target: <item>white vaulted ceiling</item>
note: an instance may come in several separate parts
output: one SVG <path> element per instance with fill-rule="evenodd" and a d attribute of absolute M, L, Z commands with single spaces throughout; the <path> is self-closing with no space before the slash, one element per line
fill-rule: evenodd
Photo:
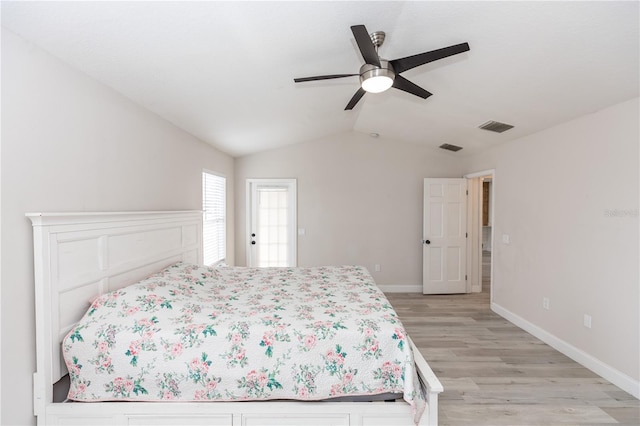
<path fill-rule="evenodd" d="M 472 153 L 638 96 L 639 92 L 639 3 L 632 2 L 272 2 L 1 2 L 2 25 L 201 139 L 234 156 L 238 156 L 349 131 L 374 132 L 389 140 L 433 146 L 448 143 L 465 147 L 455 156 Z M 409 70 L 402 75 L 435 95 L 425 100 L 394 89 L 381 94 L 367 94 L 351 112 L 343 109 L 358 87 L 358 77 L 294 84 L 293 78 L 336 73 L 356 73 L 363 62 L 349 26 L 363 23 L 370 32 L 382 30 L 388 35 L 379 53 L 386 59 L 395 59 L 467 41 L 471 51 Z M 501 135 L 476 128 L 491 119 L 516 126 Z"/>

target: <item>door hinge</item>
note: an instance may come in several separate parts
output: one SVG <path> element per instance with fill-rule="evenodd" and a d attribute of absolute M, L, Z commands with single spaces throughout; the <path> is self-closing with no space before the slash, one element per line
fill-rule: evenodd
<path fill-rule="evenodd" d="M 467 189 L 466 191 L 466 195 L 470 194 L 469 193 Z"/>
<path fill-rule="evenodd" d="M 465 238 L 468 238 L 468 233 L 465 233 Z"/>
<path fill-rule="evenodd" d="M 467 281 L 467 275 L 465 275 L 465 281 Z"/>

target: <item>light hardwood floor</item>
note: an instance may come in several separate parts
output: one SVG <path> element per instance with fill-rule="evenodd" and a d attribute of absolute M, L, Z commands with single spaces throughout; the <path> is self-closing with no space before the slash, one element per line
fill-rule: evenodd
<path fill-rule="evenodd" d="M 387 297 L 396 310 L 408 332 L 444 386 L 445 391 L 440 395 L 439 416 L 441 425 L 549 425 L 572 424 L 576 425 L 615 424 L 640 425 L 640 402 L 633 397 L 509 322 L 490 310 L 488 284 L 482 293 L 458 295 L 439 295 L 429 296 L 401 293 L 386 293 Z"/>

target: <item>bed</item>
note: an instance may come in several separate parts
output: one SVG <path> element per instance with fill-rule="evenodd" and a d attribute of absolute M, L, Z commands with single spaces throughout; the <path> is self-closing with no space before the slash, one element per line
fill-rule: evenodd
<path fill-rule="evenodd" d="M 37 368 L 34 378 L 34 412 L 40 424 L 112 424 L 135 425 L 167 424 L 248 425 L 437 425 L 437 397 L 443 388 L 392 312 L 381 307 L 386 300 L 363 267 L 274 268 L 261 271 L 254 268 L 208 268 L 201 266 L 201 213 L 197 211 L 176 212 L 52 213 L 27 214 L 34 226 Z M 94 319 L 110 312 L 135 325 L 140 336 L 147 335 L 160 321 L 192 325 L 193 330 L 183 330 L 172 339 L 147 340 L 163 347 L 145 351 L 143 337 L 125 342 L 126 348 L 109 348 L 107 343 L 88 339 L 105 333 Z M 181 376 L 183 388 L 167 386 L 168 381 L 150 380 L 129 373 L 174 361 L 176 371 L 156 374 Z M 196 320 L 185 293 L 195 293 L 203 305 L 210 322 Z M 348 320 L 342 304 L 335 302 L 346 298 L 361 299 L 353 324 L 340 322 Z M 385 343 L 397 350 L 394 359 L 371 364 Z M 346 343 L 333 335 L 340 328 L 360 328 L 362 339 L 346 337 Z M 80 364 L 87 370 L 112 369 L 112 375 L 77 377 Z M 307 329 L 290 328 L 286 311 L 305 320 Z M 382 321 L 392 326 L 388 342 L 377 341 Z M 121 355 L 117 373 L 111 359 L 99 358 L 111 349 Z M 314 363 L 305 362 L 306 351 L 317 345 L 320 351 Z M 239 317 L 229 322 L 224 322 L 230 306 L 240 306 Z M 151 312 L 135 319 L 142 308 L 123 298 L 129 294 Z M 207 370 L 213 364 L 226 365 L 230 377 Z M 366 384 L 360 378 L 368 374 L 389 386 Z M 382 310 L 382 320 L 369 320 L 369 313 Z M 403 380 L 391 383 L 388 378 L 403 372 Z M 212 346 L 201 346 L 203 340 L 216 341 Z M 268 363 L 271 369 L 256 363 L 259 358 Z M 347 358 L 356 360 L 353 366 L 344 362 Z M 173 311 L 167 307 L 173 304 L 181 307 Z M 257 339 L 250 344 L 249 333 Z M 96 327 L 91 331 L 86 319 Z M 195 353 L 185 353 L 191 345 Z"/>

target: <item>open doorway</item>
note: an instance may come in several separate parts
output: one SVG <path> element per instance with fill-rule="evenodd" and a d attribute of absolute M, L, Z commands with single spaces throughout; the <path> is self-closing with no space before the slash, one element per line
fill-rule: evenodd
<path fill-rule="evenodd" d="M 481 251 L 482 255 L 481 266 L 481 292 L 487 294 L 490 299 L 491 291 L 491 275 L 492 245 L 492 239 L 493 231 L 491 201 L 493 193 L 493 179 L 491 175 L 490 177 L 482 177 L 482 188 L 481 201 L 482 205 L 481 210 L 482 234 Z"/>
<path fill-rule="evenodd" d="M 493 169 L 481 172 L 464 175 L 468 182 L 468 231 L 469 229 L 467 246 L 468 256 L 467 267 L 470 272 L 469 277 L 470 291 L 486 295 L 486 301 L 490 304 L 493 272 L 492 261 L 495 219 L 494 213 L 495 197 L 495 174 Z"/>

